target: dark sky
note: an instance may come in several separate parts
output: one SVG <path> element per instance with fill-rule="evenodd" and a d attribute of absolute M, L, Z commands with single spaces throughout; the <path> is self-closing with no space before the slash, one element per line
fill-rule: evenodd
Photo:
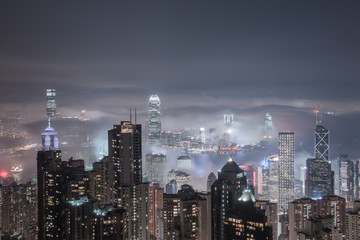
<path fill-rule="evenodd" d="M 158 93 L 162 101 L 164 127 L 198 125 L 204 122 L 204 118 L 221 119 L 221 113 L 228 111 L 235 112 L 237 120 L 252 122 L 248 119 L 255 116 L 260 125 L 267 110 L 272 113 L 275 122 L 280 130 L 296 130 L 299 135 L 313 127 L 312 109 L 320 106 L 326 111 L 335 112 L 330 118 L 338 118 L 333 121 L 341 125 L 340 116 L 347 120 L 359 115 L 360 97 L 359 91 L 360 85 L 360 3 L 355 1 L 140 1 L 26 1 L 2 0 L 0 6 L 0 114 L 22 112 L 31 119 L 38 120 L 45 115 L 44 93 L 46 88 L 56 88 L 58 95 L 58 110 L 65 114 L 74 114 L 85 108 L 92 119 L 122 119 L 130 107 L 136 107 L 144 114 L 149 94 Z"/>

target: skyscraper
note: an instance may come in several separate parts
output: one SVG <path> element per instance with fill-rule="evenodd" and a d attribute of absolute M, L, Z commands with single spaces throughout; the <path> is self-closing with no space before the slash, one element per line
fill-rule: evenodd
<path fill-rule="evenodd" d="M 149 220 L 148 211 L 149 207 L 148 202 L 148 183 L 142 183 L 142 157 L 141 134 L 141 125 L 127 121 L 122 121 L 120 125 L 114 125 L 113 129 L 109 130 L 108 134 L 109 156 L 113 163 L 114 167 L 114 194 L 118 206 L 126 210 L 126 216 L 128 224 L 128 239 L 149 239 L 149 233 L 148 228 Z"/>
<path fill-rule="evenodd" d="M 37 170 L 38 192 L 38 240 L 49 239 L 60 239 L 64 238 L 65 231 L 63 231 L 65 221 L 64 217 L 64 209 L 66 202 L 65 197 L 63 194 L 63 177 L 61 163 L 61 151 L 58 149 L 57 134 L 54 129 L 49 126 L 42 134 L 42 150 L 37 153 Z"/>
<path fill-rule="evenodd" d="M 305 191 L 305 195 L 310 198 L 314 199 L 318 199 L 328 195 L 333 195 L 334 191 L 333 181 L 332 179 L 333 175 L 331 171 L 331 164 L 328 160 L 314 159 L 306 159 L 306 168 Z"/>
<path fill-rule="evenodd" d="M 148 181 L 154 183 L 159 183 L 163 188 L 165 185 L 165 170 L 166 156 L 162 154 L 153 154 L 149 153 L 151 154 L 146 154 L 146 176 L 148 177 Z"/>
<path fill-rule="evenodd" d="M 211 191 L 211 206 L 212 214 L 211 218 L 212 224 L 212 234 L 211 239 L 216 240 L 221 240 L 226 239 L 224 226 L 225 220 L 228 216 L 230 209 L 235 208 L 235 204 L 242 194 L 247 187 L 247 183 L 245 174 L 243 170 L 230 158 L 228 162 L 218 172 L 218 179 L 212 184 Z"/>
<path fill-rule="evenodd" d="M 48 119 L 54 119 L 56 116 L 56 103 L 55 101 L 56 93 L 55 89 L 47 89 L 46 94 L 46 98 L 47 102 L 46 107 L 46 111 Z"/>
<path fill-rule="evenodd" d="M 355 182 L 356 178 L 355 174 L 356 170 L 354 162 L 347 156 L 349 155 L 342 155 L 338 158 L 339 166 L 339 195 L 344 198 L 346 199 L 346 203 L 349 208 L 351 208 L 354 200 L 356 191 L 355 190 L 355 186 L 356 186 Z"/>
<path fill-rule="evenodd" d="M 264 138 L 266 139 L 270 139 L 274 137 L 274 126 L 272 121 L 272 117 L 268 112 L 265 117 L 264 124 Z"/>
<path fill-rule="evenodd" d="M 330 147 L 329 143 L 330 139 L 330 131 L 323 126 L 322 127 L 321 122 L 318 122 L 316 126 L 315 133 L 315 138 L 314 140 L 315 144 L 314 149 L 315 155 L 315 159 L 324 160 L 329 160 L 329 155 Z"/>
<path fill-rule="evenodd" d="M 158 96 L 156 95 L 151 95 L 149 99 L 148 108 L 148 139 L 150 144 L 156 144 L 156 145 L 160 144 L 161 130 L 161 119 L 160 104 L 160 100 Z"/>
<path fill-rule="evenodd" d="M 262 191 L 262 195 L 261 199 L 274 201 L 278 201 L 279 195 L 278 189 L 279 183 L 279 159 L 278 155 L 272 155 L 265 159 L 264 163 L 262 166 L 262 184 L 263 186 Z"/>
<path fill-rule="evenodd" d="M 295 147 L 295 138 L 293 132 L 280 132 L 278 138 L 278 143 L 279 165 L 279 205 L 278 203 L 279 210 L 284 210 L 284 211 L 288 209 L 288 203 L 294 200 L 294 169 Z"/>

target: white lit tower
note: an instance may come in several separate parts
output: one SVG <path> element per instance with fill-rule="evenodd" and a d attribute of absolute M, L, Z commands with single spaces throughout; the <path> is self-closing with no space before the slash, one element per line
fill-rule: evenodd
<path fill-rule="evenodd" d="M 274 133 L 274 126 L 272 120 L 272 116 L 268 113 L 267 113 L 264 120 L 264 138 L 267 139 L 271 139 L 273 137 Z"/>
<path fill-rule="evenodd" d="M 47 99 L 46 107 L 46 111 L 48 119 L 54 119 L 56 116 L 56 103 L 55 101 L 56 93 L 55 89 L 47 89 L 46 92 L 46 101 Z"/>
<path fill-rule="evenodd" d="M 279 205 L 278 203 L 279 210 L 287 211 L 288 207 L 288 203 L 294 201 L 294 170 L 295 148 L 295 138 L 293 132 L 280 132 L 278 136 L 278 143 L 279 165 Z"/>
<path fill-rule="evenodd" d="M 149 99 L 148 110 L 148 133 L 149 143 L 152 144 L 156 144 L 156 145 L 160 144 L 161 130 L 161 119 L 160 104 L 160 100 L 158 96 L 156 95 L 151 95 Z"/>

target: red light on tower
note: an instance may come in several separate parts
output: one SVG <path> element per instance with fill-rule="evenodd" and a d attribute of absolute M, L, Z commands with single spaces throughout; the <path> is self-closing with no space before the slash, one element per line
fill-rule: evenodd
<path fill-rule="evenodd" d="M 0 173 L 0 177 L 5 179 L 6 178 L 8 177 L 8 172 L 6 171 L 1 171 Z"/>

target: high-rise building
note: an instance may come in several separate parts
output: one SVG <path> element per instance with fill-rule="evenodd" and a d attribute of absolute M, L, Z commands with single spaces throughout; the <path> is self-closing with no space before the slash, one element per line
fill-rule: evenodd
<path fill-rule="evenodd" d="M 355 179 L 356 181 L 356 175 L 355 177 L 356 170 L 355 166 L 354 161 L 349 158 L 348 155 L 342 155 L 338 158 L 339 168 L 339 194 L 340 196 L 346 198 L 347 207 L 352 208 L 353 201 L 355 200 L 356 186 Z"/>
<path fill-rule="evenodd" d="M 34 240 L 37 239 L 37 207 L 36 184 L 33 182 L 28 182 L 25 184 L 18 184 L 15 182 L 8 185 L 0 185 L 1 200 L 0 209 L 0 220 L 1 230 L 4 235 L 4 239 L 6 239 L 5 235 L 6 236 L 12 236 L 11 240 L 12 239 L 17 239 L 22 237 L 26 239 Z"/>
<path fill-rule="evenodd" d="M 42 150 L 37 153 L 37 171 L 38 193 L 38 240 L 49 239 L 63 239 L 66 233 L 63 231 L 65 220 L 64 211 L 66 202 L 64 193 L 62 194 L 64 190 L 62 166 L 61 161 L 61 151 L 58 149 L 57 134 L 53 128 L 47 127 L 42 135 Z"/>
<path fill-rule="evenodd" d="M 247 183 L 245 174 L 243 170 L 230 158 L 228 162 L 218 172 L 218 179 L 212 184 L 211 191 L 211 209 L 212 213 L 211 217 L 212 233 L 211 239 L 216 240 L 221 240 L 226 239 L 224 225 L 230 211 L 230 210 L 235 208 L 235 204 L 242 194 L 247 187 Z"/>
<path fill-rule="evenodd" d="M 160 104 L 160 100 L 158 96 L 156 95 L 151 95 L 149 99 L 148 110 L 148 139 L 150 144 L 160 144 L 161 130 L 161 119 Z"/>
<path fill-rule="evenodd" d="M 46 94 L 46 98 L 47 102 L 46 107 L 46 111 L 48 119 L 54 119 L 56 116 L 56 103 L 55 101 L 56 93 L 55 89 L 47 89 Z"/>
<path fill-rule="evenodd" d="M 278 188 L 279 184 L 279 159 L 278 155 L 272 155 L 265 159 L 264 163 L 262 165 L 262 186 L 263 186 L 262 190 L 261 199 L 268 200 L 275 202 L 277 202 L 279 197 L 278 198 L 279 194 Z"/>
<path fill-rule="evenodd" d="M 91 198 L 95 200 L 100 206 L 104 206 L 108 204 L 112 204 L 114 201 L 114 174 L 112 160 L 108 157 L 104 157 L 101 161 L 93 163 L 93 169 L 89 173 L 89 194 Z"/>
<path fill-rule="evenodd" d="M 164 191 L 160 186 L 159 184 L 154 184 L 150 187 L 149 192 L 149 226 L 150 238 L 153 239 L 157 239 L 162 240 L 163 238 L 163 199 Z"/>
<path fill-rule="evenodd" d="M 309 237 L 313 234 L 316 228 L 319 229 L 320 238 L 314 238 L 317 239 L 343 239 L 342 236 L 345 232 L 345 199 L 337 196 L 325 196 L 323 199 L 315 200 L 308 198 L 304 198 L 295 200 L 289 204 L 289 209 L 288 213 L 289 217 L 289 240 L 304 239 L 299 237 L 303 234 Z M 331 234 L 332 238 L 325 238 L 328 236 L 326 232 Z M 316 223 L 321 224 L 317 228 Z M 326 219 L 330 219 L 329 223 Z M 308 239 L 314 239 L 313 237 Z M 324 226 L 325 221 L 327 222 Z M 325 233 L 320 233 L 322 231 Z"/>
<path fill-rule="evenodd" d="M 259 204 L 257 204 L 254 196 L 248 188 L 243 193 L 241 197 L 236 201 L 234 209 L 227 214 L 229 215 L 225 217 L 225 239 L 238 239 L 240 240 L 244 239 L 249 240 L 272 240 L 272 228 L 268 224 L 267 218 L 265 214 L 266 210 L 261 208 Z"/>
<path fill-rule="evenodd" d="M 191 172 L 192 170 L 192 159 L 188 156 L 179 156 L 177 159 L 177 169 L 183 171 L 187 172 Z"/>
<path fill-rule="evenodd" d="M 116 125 L 108 132 L 109 156 L 113 163 L 114 171 L 114 194 L 118 207 L 125 209 L 128 229 L 128 239 L 149 239 L 149 233 L 148 229 L 149 219 L 148 213 L 149 205 L 148 199 L 149 183 L 142 183 L 142 157 L 141 134 L 141 125 L 132 123 L 124 120 L 120 125 Z"/>
<path fill-rule="evenodd" d="M 315 159 L 322 160 L 329 160 L 330 144 L 329 146 L 330 140 L 330 131 L 323 126 L 322 127 L 321 122 L 318 122 L 316 126 L 315 133 L 315 137 L 314 141 L 315 145 L 314 147 Z"/>
<path fill-rule="evenodd" d="M 274 133 L 275 131 L 274 126 L 272 121 L 272 117 L 268 112 L 265 117 L 264 124 L 264 138 L 266 139 L 270 139 L 274 137 Z"/>
<path fill-rule="evenodd" d="M 319 199 L 327 195 L 334 195 L 334 186 L 332 185 L 333 181 L 332 179 L 333 175 L 331 171 L 331 164 L 328 160 L 312 159 L 306 159 L 306 168 L 305 191 L 305 196 L 314 199 Z"/>
<path fill-rule="evenodd" d="M 278 206 L 279 210 L 284 210 L 285 212 L 288 208 L 288 203 L 294 200 L 294 171 L 295 149 L 295 137 L 293 132 L 280 132 L 278 138 L 278 143 L 279 165 L 279 186 L 278 190 L 279 194 L 279 202 Z"/>
<path fill-rule="evenodd" d="M 265 211 L 265 215 L 267 218 L 267 223 L 269 224 L 267 225 L 272 227 L 272 239 L 275 240 L 278 238 L 278 221 L 277 208 L 277 204 L 276 202 L 272 202 L 265 200 L 261 201 L 257 200 L 256 202 L 260 207 L 260 209 L 264 209 Z"/>
<path fill-rule="evenodd" d="M 210 216 L 209 199 L 208 195 L 195 192 L 190 185 L 183 185 L 178 193 L 179 194 L 164 194 L 164 240 L 177 239 L 194 239 L 205 240 L 209 239 L 210 232 L 208 228 L 210 225 Z"/>
<path fill-rule="evenodd" d="M 154 154 L 148 153 L 150 154 L 146 154 L 146 176 L 148 177 L 148 181 L 154 183 L 159 183 L 163 188 L 165 185 L 165 172 L 166 156 L 162 154 Z"/>
<path fill-rule="evenodd" d="M 23 170 L 21 166 L 21 165 L 17 166 L 13 166 L 11 170 L 11 173 L 13 177 L 15 182 L 19 184 L 21 184 L 22 178 L 22 174 Z"/>
<path fill-rule="evenodd" d="M 234 119 L 234 115 L 232 114 L 224 114 L 224 126 L 227 127 L 231 127 L 233 123 Z"/>
<path fill-rule="evenodd" d="M 352 211 L 346 213 L 346 239 L 351 240 L 356 240 L 360 239 L 360 201 L 358 200 L 357 199 L 354 203 Z"/>

